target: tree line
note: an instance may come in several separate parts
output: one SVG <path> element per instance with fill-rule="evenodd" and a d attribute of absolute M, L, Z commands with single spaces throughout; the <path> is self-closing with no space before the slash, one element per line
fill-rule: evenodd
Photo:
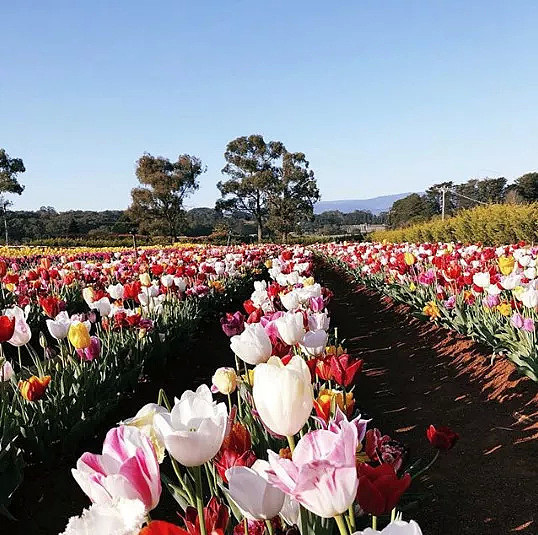
<path fill-rule="evenodd" d="M 510 203 L 517 204 L 531 203 L 538 201 L 538 172 L 530 172 L 516 179 L 513 184 L 508 185 L 507 179 L 503 177 L 495 178 L 473 179 L 461 184 L 455 184 L 452 180 L 436 184 L 427 189 L 424 194 L 413 193 L 404 198 L 394 202 L 388 214 L 387 220 L 389 227 L 394 229 L 428 221 L 441 215 L 443 207 L 443 189 L 444 193 L 444 207 L 446 216 L 456 215 L 460 211 L 481 205 Z"/>
<path fill-rule="evenodd" d="M 314 220 L 313 205 L 321 199 L 316 178 L 304 153 L 289 151 L 281 141 L 267 141 L 260 135 L 251 135 L 237 138 L 229 142 L 224 153 L 226 164 L 222 171 L 226 178 L 217 184 L 221 197 L 213 208 L 185 210 L 185 202 L 199 187 L 199 178 L 207 169 L 199 157 L 183 153 L 175 160 L 146 153 L 137 161 L 136 174 L 139 185 L 131 190 L 131 204 L 125 212 L 115 211 L 100 212 L 74 211 L 58 213 L 51 207 L 43 207 L 37 212 L 12 212 L 7 218 L 7 208 L 11 203 L 4 196 L 9 193 L 21 194 L 24 188 L 18 181 L 20 174 L 26 171 L 20 158 L 10 158 L 2 148 L 0 152 L 0 194 L 2 198 L 7 241 L 8 226 L 13 240 L 19 241 L 62 235 L 74 236 L 93 233 L 117 232 L 169 237 L 172 242 L 180 235 L 203 235 L 207 233 L 256 233 L 259 242 L 267 235 L 279 236 L 286 242 L 290 233 L 301 231 L 302 224 Z"/>

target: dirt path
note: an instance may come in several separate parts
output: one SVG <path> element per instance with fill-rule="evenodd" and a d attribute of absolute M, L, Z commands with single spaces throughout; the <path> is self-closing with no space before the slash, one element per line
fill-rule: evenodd
<path fill-rule="evenodd" d="M 379 428 L 408 446 L 412 458 L 431 458 L 431 448 L 425 437 L 425 431 L 429 424 L 448 425 L 461 434 L 461 440 L 447 456 L 442 456 L 436 466 L 411 488 L 418 491 L 427 490 L 422 507 L 410 510 L 407 515 L 420 523 L 425 535 L 499 535 L 513 533 L 538 534 L 537 506 L 538 502 L 538 405 L 537 386 L 529 380 L 520 380 L 509 364 L 500 361 L 490 370 L 485 355 L 469 341 L 415 319 L 399 307 L 381 302 L 379 295 L 364 290 L 355 290 L 334 272 L 323 270 L 317 277 L 334 291 L 335 297 L 331 305 L 332 324 L 339 327 L 341 337 L 347 338 L 347 347 L 352 353 L 365 359 L 364 371 L 358 383 L 357 394 L 359 405 L 364 405 Z"/>

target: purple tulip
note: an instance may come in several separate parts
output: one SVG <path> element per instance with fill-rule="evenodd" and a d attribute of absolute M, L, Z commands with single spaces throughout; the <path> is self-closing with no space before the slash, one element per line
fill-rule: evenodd
<path fill-rule="evenodd" d="M 456 296 L 452 295 L 445 301 L 444 300 L 444 305 L 447 310 L 451 310 L 455 308 L 456 304 Z"/>
<path fill-rule="evenodd" d="M 483 300 L 483 304 L 488 308 L 493 308 L 499 305 L 500 301 L 499 296 L 497 295 L 487 295 Z"/>
<path fill-rule="evenodd" d="M 221 318 L 221 326 L 225 334 L 230 337 L 241 334 L 244 330 L 244 318 L 243 314 L 239 310 L 233 314 L 227 313 L 225 317 Z"/>
<path fill-rule="evenodd" d="M 523 330 L 527 331 L 528 332 L 533 332 L 535 328 L 535 326 L 534 322 L 532 318 L 525 318 L 523 321 Z"/>

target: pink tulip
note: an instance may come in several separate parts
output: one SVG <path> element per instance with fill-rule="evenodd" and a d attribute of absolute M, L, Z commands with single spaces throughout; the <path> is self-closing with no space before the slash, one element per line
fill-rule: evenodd
<path fill-rule="evenodd" d="M 99 357 L 101 349 L 101 342 L 99 338 L 95 336 L 90 336 L 90 344 L 87 348 L 81 349 L 77 349 L 76 351 L 82 361 L 92 361 Z"/>
<path fill-rule="evenodd" d="M 138 428 L 130 426 L 121 426 L 110 430 L 107 434 L 103 446 L 102 455 L 85 452 L 77 462 L 77 468 L 72 470 L 73 476 L 81 488 L 94 503 L 103 504 L 111 503 L 117 498 L 138 499 L 143 502 L 147 511 L 154 509 L 159 502 L 161 491 L 160 471 L 158 461 L 150 439 L 143 434 Z"/>
<path fill-rule="evenodd" d="M 317 430 L 306 434 L 298 443 L 292 455 L 292 460 L 281 458 L 274 451 L 268 451 L 270 467 L 269 479 L 272 484 L 293 498 L 313 513 L 324 518 L 334 517 L 348 510 L 355 498 L 358 485 L 355 460 L 355 455 L 358 443 L 357 426 L 346 421 L 341 421 L 338 427 L 334 425 L 333 430 Z"/>

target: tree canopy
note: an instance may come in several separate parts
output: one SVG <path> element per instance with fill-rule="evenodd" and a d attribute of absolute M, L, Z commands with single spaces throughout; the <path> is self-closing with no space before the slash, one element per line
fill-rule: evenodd
<path fill-rule="evenodd" d="M 186 154 L 180 155 L 175 163 L 161 156 L 156 157 L 145 153 L 137 162 L 136 174 L 141 186 L 131 189 L 132 203 L 128 211 L 131 218 L 138 223 L 140 232 L 146 232 L 167 235 L 174 240 L 181 230 L 185 228 L 185 219 L 184 200 L 199 188 L 198 178 L 205 170 L 199 158 Z"/>
<path fill-rule="evenodd" d="M 18 179 L 18 175 L 25 172 L 26 170 L 22 159 L 18 158 L 10 158 L 4 149 L 0 149 L 0 195 L 7 193 L 11 193 L 20 195 L 24 190 L 24 186 L 19 183 Z"/>
<path fill-rule="evenodd" d="M 258 240 L 261 241 L 266 224 L 273 230 L 278 230 L 284 237 L 297 228 L 300 221 L 313 217 L 313 205 L 320 197 L 313 171 L 309 167 L 309 163 L 303 153 L 298 152 L 294 153 L 289 152 L 281 141 L 265 141 L 262 135 L 252 135 L 236 138 L 228 143 L 225 153 L 226 165 L 221 172 L 229 177 L 227 181 L 220 181 L 217 185 L 222 197 L 216 202 L 216 208 L 223 212 L 248 214 L 257 224 Z"/>

